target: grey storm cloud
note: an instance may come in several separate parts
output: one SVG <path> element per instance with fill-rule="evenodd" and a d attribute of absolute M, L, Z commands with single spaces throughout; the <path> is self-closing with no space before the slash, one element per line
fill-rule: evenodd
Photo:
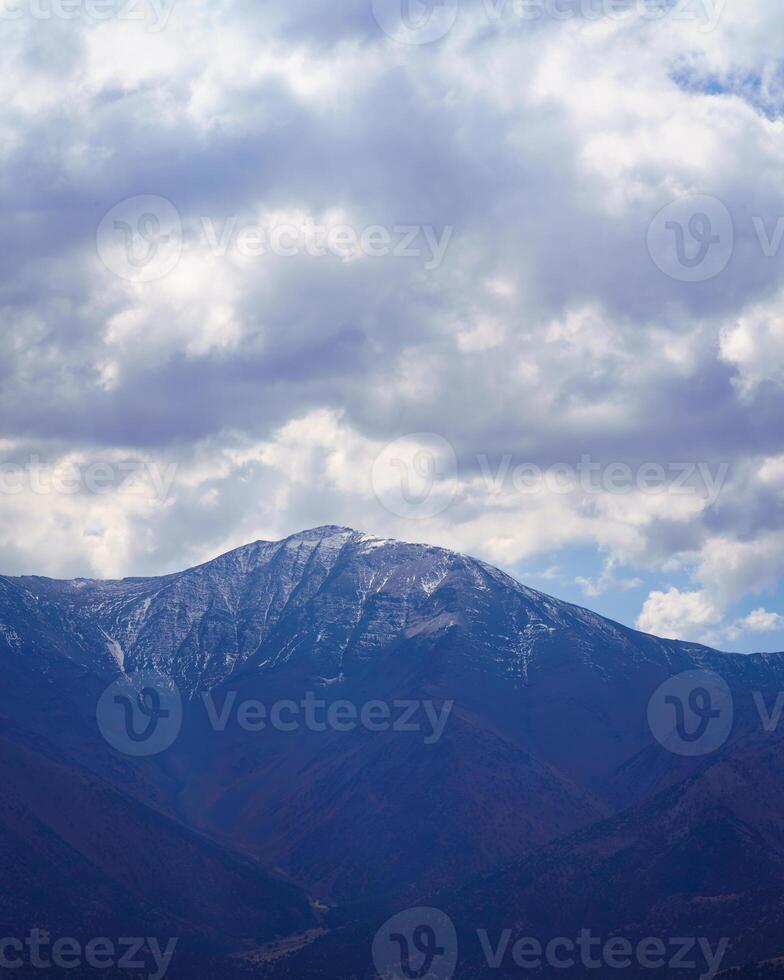
<path fill-rule="evenodd" d="M 574 18 L 520 22 L 509 4 L 463 2 L 451 32 L 430 45 L 399 44 L 382 32 L 375 4 L 181 2 L 158 31 L 136 22 L 21 18 L 10 23 L 1 58 L 5 67 L 0 298 L 0 435 L 8 460 L 39 451 L 50 459 L 130 451 L 179 466 L 177 490 L 164 507 L 133 510 L 122 500 L 86 516 L 47 502 L 60 543 L 38 570 L 155 571 L 254 535 L 352 515 L 402 537 L 408 530 L 379 510 L 367 484 L 367 458 L 404 433 L 434 432 L 452 443 L 464 485 L 454 510 L 428 527 L 431 538 L 475 549 L 487 541 L 487 557 L 508 563 L 546 547 L 526 530 L 497 532 L 515 505 L 506 500 L 498 513 L 476 488 L 482 458 L 552 465 L 590 455 L 606 464 L 689 461 L 728 465 L 724 503 L 669 513 L 662 501 L 626 508 L 612 534 L 600 501 L 575 503 L 553 548 L 591 544 L 651 568 L 685 554 L 697 569 L 702 549 L 719 537 L 728 547 L 775 527 L 780 511 L 777 460 L 782 448 L 780 364 L 752 358 L 761 327 L 775 350 L 782 256 L 760 240 L 760 221 L 770 238 L 784 209 L 776 86 L 767 85 L 763 112 L 749 77 L 771 75 L 782 30 L 774 3 L 760 3 L 753 17 L 729 3 L 709 33 L 690 23 L 588 17 L 577 3 Z M 421 235 L 419 256 L 249 256 L 211 253 L 203 229 L 303 222 L 424 229 L 445 248 L 436 263 Z M 182 221 L 183 255 L 169 274 L 153 282 L 128 282 L 107 267 L 96 245 L 97 228 L 111 207 L 145 194 L 171 201 Z M 664 207 L 697 194 L 719 200 L 730 216 L 733 237 L 721 272 L 701 282 L 661 271 L 672 256 L 650 254 L 649 228 Z M 20 543 L 13 529 L 37 508 L 16 498 L 0 538 L 5 563 L 35 571 L 39 542 Z"/>

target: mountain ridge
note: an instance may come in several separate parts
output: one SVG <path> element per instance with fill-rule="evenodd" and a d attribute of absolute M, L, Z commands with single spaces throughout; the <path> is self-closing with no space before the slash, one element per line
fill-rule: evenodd
<path fill-rule="evenodd" d="M 680 649 L 688 649 L 696 655 L 721 653 L 726 656 L 765 660 L 781 656 L 779 652 L 743 654 L 715 649 L 702 644 L 648 634 L 599 614 L 586 607 L 563 600 L 525 585 L 511 575 L 480 559 L 444 547 L 425 544 L 413 544 L 395 539 L 378 537 L 341 525 L 324 525 L 295 533 L 277 541 L 257 540 L 180 571 L 149 577 L 131 576 L 120 579 L 104 579 L 88 578 L 61 579 L 42 576 L 0 576 L 0 588 L 21 587 L 36 599 L 45 598 L 72 598 L 93 593 L 110 598 L 113 592 L 119 595 L 126 594 L 132 599 L 138 591 L 146 599 L 152 594 L 157 595 L 180 582 L 215 572 L 248 574 L 261 566 L 269 564 L 289 547 L 315 544 L 314 556 L 331 544 L 338 557 L 347 547 L 396 550 L 405 549 L 409 556 L 416 555 L 421 561 L 462 562 L 481 570 L 499 585 L 509 589 L 553 615 L 568 614 L 588 626 L 594 626 L 656 641 L 663 645 L 677 644 Z M 39 594 L 32 591 L 32 586 L 38 586 Z"/>
<path fill-rule="evenodd" d="M 0 577 L 0 720 L 24 736 L 7 750 L 25 766 L 25 740 L 56 748 L 60 786 L 73 765 L 75 806 L 89 806 L 82 769 L 100 778 L 107 805 L 129 829 L 157 825 L 143 806 L 265 870 L 273 869 L 318 902 L 354 909 L 385 907 L 391 912 L 443 894 L 459 916 L 496 903 L 495 889 L 465 883 L 475 875 L 488 877 L 509 905 L 519 891 L 522 915 L 535 906 L 536 880 L 522 897 L 528 869 L 556 896 L 546 856 L 557 855 L 573 893 L 591 901 L 589 866 L 602 872 L 617 860 L 616 880 L 634 897 L 640 855 L 661 867 L 655 908 L 638 905 L 639 925 L 680 905 L 678 865 L 691 860 L 697 873 L 722 840 L 730 842 L 743 868 L 742 840 L 765 841 L 780 799 L 772 794 L 763 812 L 725 758 L 741 760 L 761 776 L 777 762 L 761 734 L 752 694 L 784 691 L 784 654 L 741 655 L 645 634 L 527 587 L 485 562 L 437 547 L 378 538 L 328 524 L 275 542 L 257 541 L 170 576 L 106 581 Z M 447 720 L 437 739 L 426 739 L 423 730 L 309 728 L 245 730 L 235 716 L 216 730 L 204 705 L 298 703 L 310 695 L 326 705 L 427 704 Z M 130 758 L 105 740 L 97 722 L 97 704 L 122 674 L 149 673 L 174 681 L 183 697 L 182 726 L 169 747 L 149 759 Z M 709 756 L 682 757 L 669 751 L 649 722 L 649 704 L 662 686 L 691 671 L 720 677 L 736 706 L 723 743 Z M 31 842 L 42 851 L 53 845 L 44 828 L 61 825 L 44 794 L 20 777 L 18 794 L 41 818 L 42 833 Z M 648 831 L 654 822 L 670 827 L 687 804 L 693 827 L 678 849 Z M 230 881 L 237 864 L 228 852 L 215 859 L 215 880 Z M 335 963 L 346 953 L 332 934 L 313 944 L 314 957 L 338 943 Z M 752 859 L 759 893 L 769 885 L 760 851 Z M 722 799 L 732 816 L 718 822 L 711 817 L 711 799 Z M 95 866 L 92 842 L 76 838 L 81 860 Z M 612 849 L 620 819 L 629 827 L 627 847 Z M 718 873 L 704 879 L 719 892 L 733 883 Z M 265 934 L 264 918 L 248 904 L 249 923 Z M 557 928 L 562 910 L 555 900 L 545 928 Z M 581 840 L 595 841 L 596 859 L 584 857 Z M 104 861 L 98 886 L 114 894 Z M 111 839 L 96 813 L 94 839 Z M 119 884 L 127 894 L 134 871 L 124 868 Z M 233 942 L 228 923 L 216 942 Z"/>

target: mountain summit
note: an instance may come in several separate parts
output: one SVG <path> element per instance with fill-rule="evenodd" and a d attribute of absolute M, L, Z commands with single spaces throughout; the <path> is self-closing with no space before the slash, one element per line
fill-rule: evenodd
<path fill-rule="evenodd" d="M 651 690 L 669 676 L 692 669 L 715 670 L 732 685 L 766 687 L 784 676 L 784 657 L 727 655 L 699 645 L 652 637 L 526 587 L 489 564 L 446 549 L 374 537 L 346 527 L 327 526 L 310 529 L 275 542 L 256 541 L 199 566 L 167 576 L 106 581 L 0 577 L 0 655 L 20 669 L 49 675 L 66 666 L 107 681 L 118 675 L 154 671 L 172 678 L 187 701 L 231 682 L 240 685 L 311 683 L 336 686 L 377 681 L 392 674 L 413 676 L 442 690 L 443 696 L 480 711 L 493 702 L 497 726 L 507 722 L 538 753 L 576 777 L 604 778 L 650 738 L 645 710 Z M 569 702 L 568 715 L 552 706 Z"/>
<path fill-rule="evenodd" d="M 639 665 L 704 664 L 715 659 L 710 650 L 696 645 L 655 639 L 528 588 L 488 564 L 445 549 L 377 538 L 345 527 L 327 526 L 304 531 L 277 542 L 257 541 L 194 568 L 167 576 L 109 581 L 0 577 L 0 647 L 18 656 L 66 658 L 104 676 L 154 669 L 172 676 L 188 697 L 208 690 L 242 669 L 275 670 L 296 662 L 302 669 L 332 680 L 385 655 L 391 644 L 407 640 L 439 644 L 449 635 L 466 650 L 467 668 L 504 675 L 516 683 L 526 684 L 531 674 L 566 659 L 600 672 L 631 661 Z"/>
<path fill-rule="evenodd" d="M 761 772 L 771 764 L 768 748 L 753 741 L 761 725 L 751 696 L 762 691 L 771 705 L 784 683 L 784 655 L 741 656 L 644 634 L 525 587 L 485 562 L 440 548 L 377 538 L 346 528 L 327 525 L 274 542 L 256 541 L 195 568 L 162 577 L 106 581 L 0 577 L 0 667 L 4 680 L 0 718 L 15 795 L 7 832 L 28 828 L 37 854 L 80 852 L 78 868 L 100 867 L 100 894 L 117 895 L 117 880 L 106 881 L 108 836 L 94 802 L 137 840 L 161 819 L 160 839 L 176 852 L 179 828 L 187 828 L 192 861 L 209 862 L 218 888 L 241 879 L 249 889 L 243 915 L 257 916 L 256 889 L 278 895 L 284 912 L 259 922 L 259 935 L 313 924 L 303 892 L 330 904 L 380 902 L 401 907 L 465 884 L 467 877 L 509 867 L 496 879 L 499 896 L 526 895 L 525 916 L 538 906 L 536 881 L 558 896 L 548 855 L 557 855 L 570 877 L 562 887 L 588 901 L 592 890 L 581 875 L 587 847 L 595 868 L 613 867 L 632 897 L 638 861 L 659 862 L 661 908 L 678 907 L 669 888 L 683 860 L 707 861 L 700 833 L 710 836 L 711 800 L 721 801 L 721 839 L 739 855 L 753 837 L 758 869 L 772 837 L 773 800 L 757 823 L 744 808 L 749 793 L 731 766 L 712 768 L 724 757 L 746 759 Z M 148 672 L 174 683 L 182 700 L 183 728 L 171 746 L 152 759 L 127 758 L 102 738 L 95 714 L 109 685 Z M 696 673 L 725 686 L 736 710 L 712 755 L 671 753 L 650 722 L 649 707 L 662 685 Z M 311 699 L 334 711 L 417 712 L 432 723 L 426 734 L 413 726 L 270 725 L 252 732 L 237 723 L 241 706 L 298 706 Z M 91 813 L 89 838 L 73 834 L 81 819 L 75 810 L 64 817 L 30 777 L 37 770 L 59 786 L 71 780 Z M 135 895 L 134 916 L 153 898 L 120 861 L 121 892 Z M 492 890 L 476 887 L 455 898 L 456 909 L 493 906 Z M 165 916 L 185 916 L 198 935 L 206 929 L 203 917 L 173 897 Z M 692 836 L 674 846 L 671 834 L 652 839 L 653 826 L 675 828 L 683 824 Z M 629 839 L 628 864 L 612 866 L 620 842 Z M 267 874 L 271 868 L 289 878 L 285 889 Z M 226 921 L 221 943 L 238 942 Z"/>

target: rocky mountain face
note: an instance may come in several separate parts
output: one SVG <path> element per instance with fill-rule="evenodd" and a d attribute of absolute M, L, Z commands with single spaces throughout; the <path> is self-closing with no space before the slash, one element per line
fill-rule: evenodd
<path fill-rule="evenodd" d="M 245 900 L 241 930 L 213 914 L 209 930 L 195 905 L 183 906 L 168 892 L 156 911 L 216 950 L 245 950 L 274 936 L 308 934 L 287 956 L 256 965 L 267 976 L 339 976 L 350 944 L 356 976 L 374 976 L 367 938 L 391 911 L 424 901 L 440 901 L 466 929 L 477 913 L 499 923 L 506 913 L 546 929 L 595 921 L 607 930 L 674 923 L 687 907 L 712 910 L 695 922 L 732 922 L 739 934 L 738 955 L 776 953 L 739 911 L 747 898 L 772 895 L 781 843 L 775 796 L 755 798 L 754 781 L 778 770 L 778 741 L 761 737 L 756 696 L 771 704 L 784 685 L 784 655 L 739 656 L 641 634 L 525 587 L 485 563 L 438 548 L 378 539 L 349 529 L 326 526 L 276 542 L 256 542 L 194 569 L 160 578 L 102 582 L 0 577 L 0 711 L 9 758 L 42 757 L 76 813 L 89 814 L 89 835 L 67 838 L 36 787 L 20 778 L 28 763 L 15 763 L 15 842 L 23 824 L 37 840 L 10 847 L 69 847 L 110 896 L 119 888 L 146 909 L 138 878 L 111 849 L 101 856 L 92 846 L 111 817 L 135 854 L 145 833 L 157 839 L 168 862 L 179 834 L 189 835 L 186 864 L 216 896 L 226 895 L 232 876 L 259 875 L 253 888 L 279 911 L 276 917 Z M 722 680 L 735 711 L 719 746 L 708 755 L 668 751 L 650 718 L 650 703 L 666 681 L 697 671 Z M 123 706 L 123 696 L 103 693 L 140 675 L 167 680 L 180 700 L 176 735 L 153 756 L 120 750 L 101 726 L 106 703 Z"/>

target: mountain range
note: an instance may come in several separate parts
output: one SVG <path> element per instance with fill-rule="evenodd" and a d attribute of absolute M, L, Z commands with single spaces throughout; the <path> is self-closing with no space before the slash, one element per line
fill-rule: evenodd
<path fill-rule="evenodd" d="M 163 577 L 106 581 L 0 577 L 0 735 L 4 792 L 0 801 L 0 928 L 4 936 L 26 936 L 32 927 L 67 936 L 127 935 L 179 937 L 168 975 L 333 978 L 415 975 L 380 966 L 373 942 L 390 918 L 410 908 L 437 908 L 455 925 L 460 978 L 521 975 L 510 955 L 492 969 L 477 934 L 539 937 L 541 943 L 588 929 L 605 938 L 698 937 L 723 952 L 720 967 L 736 976 L 776 975 L 783 951 L 784 751 L 774 708 L 784 685 L 784 654 L 737 655 L 641 633 L 531 589 L 482 561 L 434 547 L 382 539 L 331 525 L 272 542 L 255 542 L 198 567 Z M 148 754 L 140 735 L 146 719 L 167 737 Z M 638 964 L 612 970 L 612 975 L 651 976 Z M 534 976 L 563 976 L 570 971 L 542 963 Z M 698 968 L 673 966 L 660 974 L 694 976 Z"/>

